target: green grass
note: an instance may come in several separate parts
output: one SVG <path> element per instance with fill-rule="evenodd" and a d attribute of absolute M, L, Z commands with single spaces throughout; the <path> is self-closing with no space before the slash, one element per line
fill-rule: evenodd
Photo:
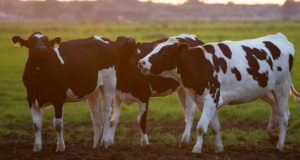
<path fill-rule="evenodd" d="M 30 136 L 31 134 L 21 129 L 14 129 L 0 128 L 0 136 L 16 135 L 18 136 L 23 135 Z"/>
<path fill-rule="evenodd" d="M 117 36 L 122 35 L 135 37 L 137 41 L 152 41 L 161 38 L 175 35 L 183 33 L 192 34 L 196 34 L 199 38 L 205 42 L 211 42 L 227 40 L 239 40 L 259 37 L 280 32 L 286 35 L 290 41 L 294 44 L 296 51 L 296 56 L 294 64 L 293 81 L 296 88 L 300 91 L 300 74 L 299 70 L 300 64 L 300 56 L 297 56 L 300 49 L 300 23 L 296 22 L 226 22 L 211 23 L 207 22 L 173 23 L 147 23 L 123 24 L 113 23 L 109 24 L 87 23 L 69 23 L 61 22 L 57 23 L 43 22 L 0 22 L 0 125 L 9 125 L 32 124 L 31 116 L 26 99 L 26 92 L 22 82 L 22 75 L 27 56 L 27 48 L 15 48 L 10 40 L 13 35 L 19 35 L 25 38 L 33 31 L 42 31 L 50 38 L 57 36 L 61 36 L 63 41 L 78 38 L 83 38 L 95 35 L 104 36 L 109 38 L 115 40 Z M 270 107 L 264 102 L 260 100 L 254 102 L 236 106 L 227 106 L 219 110 L 219 115 L 222 122 L 228 120 L 255 120 L 268 121 L 270 114 Z M 184 121 L 183 111 L 175 95 L 165 97 L 159 98 L 152 98 L 150 102 L 148 117 L 148 121 Z M 66 104 L 64 119 L 65 123 L 91 122 L 90 116 L 86 102 L 79 102 L 81 103 Z M 246 142 L 255 142 L 266 139 L 266 134 L 265 130 L 259 130 L 251 132 L 244 132 L 235 129 L 231 131 L 223 131 L 222 134 L 225 144 L 235 143 L 238 135 L 242 135 L 246 140 Z M 289 128 L 297 132 L 287 134 L 287 140 L 299 142 L 299 138 L 300 124 L 300 102 L 290 98 L 289 103 L 289 107 L 291 112 Z M 138 114 L 138 106 L 135 104 L 131 106 L 122 106 L 122 110 L 120 122 L 135 122 Z M 43 110 L 43 122 L 51 124 L 53 119 L 54 111 L 52 107 Z M 12 134 L 15 132 L 7 129 L 0 129 L 0 135 Z M 122 135 L 128 132 L 125 128 L 121 128 L 116 131 Z M 177 138 L 172 135 L 165 135 L 168 142 Z M 198 120 L 201 113 L 197 110 L 194 118 Z M 71 137 L 75 135 L 68 135 Z"/>

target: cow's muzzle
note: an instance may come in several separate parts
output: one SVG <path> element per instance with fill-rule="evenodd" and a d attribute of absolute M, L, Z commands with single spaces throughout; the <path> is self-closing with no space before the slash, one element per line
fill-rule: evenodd
<path fill-rule="evenodd" d="M 140 71 L 144 74 L 146 74 L 146 75 L 150 73 L 150 68 L 147 67 L 147 64 L 145 60 L 140 60 L 138 64 L 138 67 Z"/>

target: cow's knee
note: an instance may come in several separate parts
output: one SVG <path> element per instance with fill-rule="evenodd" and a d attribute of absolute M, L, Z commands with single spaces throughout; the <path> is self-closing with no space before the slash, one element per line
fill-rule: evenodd
<path fill-rule="evenodd" d="M 53 123 L 54 129 L 55 127 L 56 132 L 61 132 L 63 129 L 63 119 L 61 118 L 54 118 Z"/>
<path fill-rule="evenodd" d="M 199 136 L 200 136 L 204 135 L 207 131 L 207 127 L 205 127 L 201 125 L 197 127 L 197 132 Z"/>

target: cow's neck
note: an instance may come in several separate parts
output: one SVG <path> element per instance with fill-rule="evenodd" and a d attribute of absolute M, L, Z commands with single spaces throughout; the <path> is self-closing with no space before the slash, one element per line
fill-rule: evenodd
<path fill-rule="evenodd" d="M 59 85 L 65 81 L 64 76 L 65 76 L 64 72 L 64 68 L 63 64 L 61 64 L 60 60 L 56 58 L 55 52 L 51 52 L 49 56 L 44 62 L 37 65 L 32 65 L 30 59 L 28 59 L 25 68 L 23 75 L 23 81 L 27 89 L 28 89 L 32 92 L 39 92 L 36 90 L 44 89 L 51 90 L 55 89 L 48 86 L 53 86 L 53 84 L 55 84 Z"/>
<path fill-rule="evenodd" d="M 145 76 L 141 74 L 137 67 L 138 63 L 137 62 L 137 57 L 135 56 L 129 56 L 123 55 L 119 61 L 117 72 L 117 84 L 118 88 L 121 87 L 131 87 L 129 86 L 137 82 L 133 81 L 135 80 L 143 78 L 144 80 Z"/>

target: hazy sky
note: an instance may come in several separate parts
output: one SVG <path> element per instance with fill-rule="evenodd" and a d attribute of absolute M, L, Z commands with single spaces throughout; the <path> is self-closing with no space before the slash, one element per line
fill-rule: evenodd
<path fill-rule="evenodd" d="M 236 4 L 267 4 L 265 3 L 270 4 L 277 4 L 281 5 L 286 1 L 284 0 L 202 0 L 203 2 L 208 3 L 225 3 L 232 2 Z M 185 2 L 187 0 L 151 0 L 151 1 L 156 2 L 160 2 L 176 4 L 181 4 Z M 148 1 L 150 0 L 139 0 L 142 1 Z M 300 0 L 296 0 L 296 1 L 300 1 Z"/>
<path fill-rule="evenodd" d="M 225 3 L 232 2 L 236 4 L 277 4 L 281 5 L 286 1 L 284 0 L 202 0 L 203 2 L 208 3 Z M 184 3 L 187 0 L 138 0 L 144 2 L 149 1 L 163 3 L 180 4 Z M 78 1 L 95 1 L 93 0 L 75 0 Z M 73 0 L 57 0 L 60 1 L 75 1 Z M 29 1 L 27 0 L 20 0 L 23 1 Z M 43 1 L 45 0 L 41 0 L 39 1 Z M 300 0 L 296 0 L 296 1 L 300 1 Z"/>

